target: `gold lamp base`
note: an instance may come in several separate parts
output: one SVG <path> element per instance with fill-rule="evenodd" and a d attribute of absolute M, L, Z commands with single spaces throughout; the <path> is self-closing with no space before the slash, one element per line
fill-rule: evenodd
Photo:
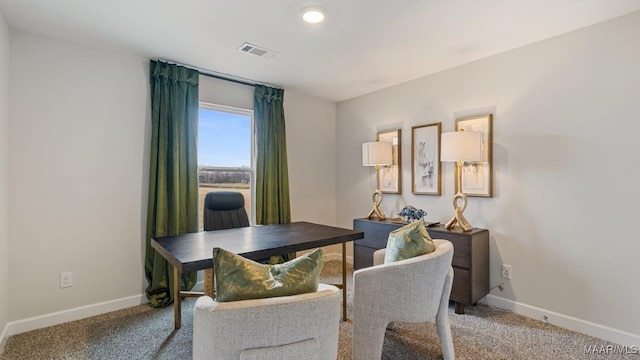
<path fill-rule="evenodd" d="M 451 229 L 457 225 L 459 225 L 464 231 L 468 231 L 472 230 L 472 226 L 470 224 L 463 215 L 463 213 L 467 206 L 467 199 L 466 195 L 462 191 L 462 183 L 461 178 L 463 161 L 456 161 L 457 170 L 457 174 L 456 179 L 458 192 L 455 195 L 453 199 L 453 203 L 455 214 L 453 218 L 448 222 L 446 223 L 445 228 L 447 229 Z M 462 200 L 462 206 L 458 205 L 458 199 Z"/>
<path fill-rule="evenodd" d="M 455 213 L 454 217 L 448 222 L 446 223 L 445 228 L 447 229 L 451 229 L 456 226 L 456 224 L 460 226 L 464 231 L 468 231 L 472 230 L 472 227 L 463 215 L 463 211 L 466 209 L 467 203 L 467 197 L 463 193 L 459 192 L 454 196 L 453 201 Z M 458 206 L 457 201 L 458 199 L 462 199 L 462 206 Z"/>
<path fill-rule="evenodd" d="M 382 192 L 378 189 L 376 189 L 372 196 L 373 204 L 373 208 L 368 215 L 367 218 L 370 219 L 377 217 L 381 220 L 385 220 L 386 216 L 383 211 L 379 207 L 382 201 Z"/>

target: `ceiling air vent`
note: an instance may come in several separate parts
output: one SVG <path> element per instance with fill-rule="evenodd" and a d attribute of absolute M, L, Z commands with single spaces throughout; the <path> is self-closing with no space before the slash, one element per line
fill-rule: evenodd
<path fill-rule="evenodd" d="M 248 43 L 244 43 L 238 48 L 238 52 L 239 51 L 251 54 L 265 58 L 269 59 L 270 58 L 274 57 L 277 53 L 276 51 L 271 50 L 261 47 Z"/>

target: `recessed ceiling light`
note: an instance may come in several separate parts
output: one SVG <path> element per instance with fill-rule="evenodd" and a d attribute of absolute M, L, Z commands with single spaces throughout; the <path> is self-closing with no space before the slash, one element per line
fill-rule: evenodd
<path fill-rule="evenodd" d="M 322 9 L 315 7 L 309 7 L 311 8 L 306 8 L 302 10 L 302 17 L 303 21 L 309 24 L 318 24 L 324 21 L 326 16 L 325 11 Z"/>

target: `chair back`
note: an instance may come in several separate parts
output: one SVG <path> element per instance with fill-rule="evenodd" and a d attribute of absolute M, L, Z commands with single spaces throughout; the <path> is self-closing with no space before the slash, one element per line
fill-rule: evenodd
<path fill-rule="evenodd" d="M 341 300 L 339 290 L 334 286 L 320 283 L 317 292 L 291 296 L 229 302 L 217 302 L 207 296 L 200 297 L 195 304 L 193 320 L 193 360 L 214 359 L 218 360 L 257 359 L 277 359 L 333 360 L 337 358 Z"/>
<path fill-rule="evenodd" d="M 424 322 L 434 317 L 438 311 L 443 295 L 445 280 L 452 266 L 453 252 L 453 244 L 446 240 L 434 240 L 436 247 L 435 251 L 431 253 L 391 263 L 379 265 L 359 270 L 354 274 L 355 290 L 359 302 L 363 302 L 365 307 L 369 299 L 378 298 L 376 306 L 380 306 L 380 294 L 366 294 L 374 290 L 368 285 L 363 289 L 364 283 L 358 284 L 358 278 L 368 271 L 375 272 L 375 282 L 386 288 L 384 292 L 389 292 L 385 312 L 389 312 L 394 321 L 415 322 Z"/>
<path fill-rule="evenodd" d="M 206 194 L 204 204 L 203 219 L 204 231 L 219 230 L 242 227 L 247 227 L 250 225 L 247 213 L 244 207 L 245 203 L 243 195 L 239 192 L 221 191 L 211 192 Z"/>

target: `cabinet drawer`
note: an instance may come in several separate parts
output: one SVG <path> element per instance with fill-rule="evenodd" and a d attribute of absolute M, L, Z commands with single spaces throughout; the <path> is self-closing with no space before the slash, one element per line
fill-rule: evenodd
<path fill-rule="evenodd" d="M 354 230 L 360 230 L 364 232 L 365 238 L 354 241 L 354 244 L 364 246 L 375 249 L 381 249 L 386 247 L 388 238 L 390 232 L 402 226 L 398 224 L 370 221 L 362 221 L 354 220 Z"/>
<path fill-rule="evenodd" d="M 450 300 L 468 305 L 470 305 L 470 272 L 467 270 L 453 267 L 454 273 L 454 279 L 450 297 Z"/>
<path fill-rule="evenodd" d="M 454 249 L 454 254 L 452 262 L 452 265 L 463 268 L 468 269 L 470 268 L 471 249 L 470 239 L 472 239 L 468 236 L 461 236 L 454 233 L 450 233 L 438 231 L 431 231 L 429 228 L 428 230 L 432 239 L 442 239 L 447 240 L 452 242 Z"/>

